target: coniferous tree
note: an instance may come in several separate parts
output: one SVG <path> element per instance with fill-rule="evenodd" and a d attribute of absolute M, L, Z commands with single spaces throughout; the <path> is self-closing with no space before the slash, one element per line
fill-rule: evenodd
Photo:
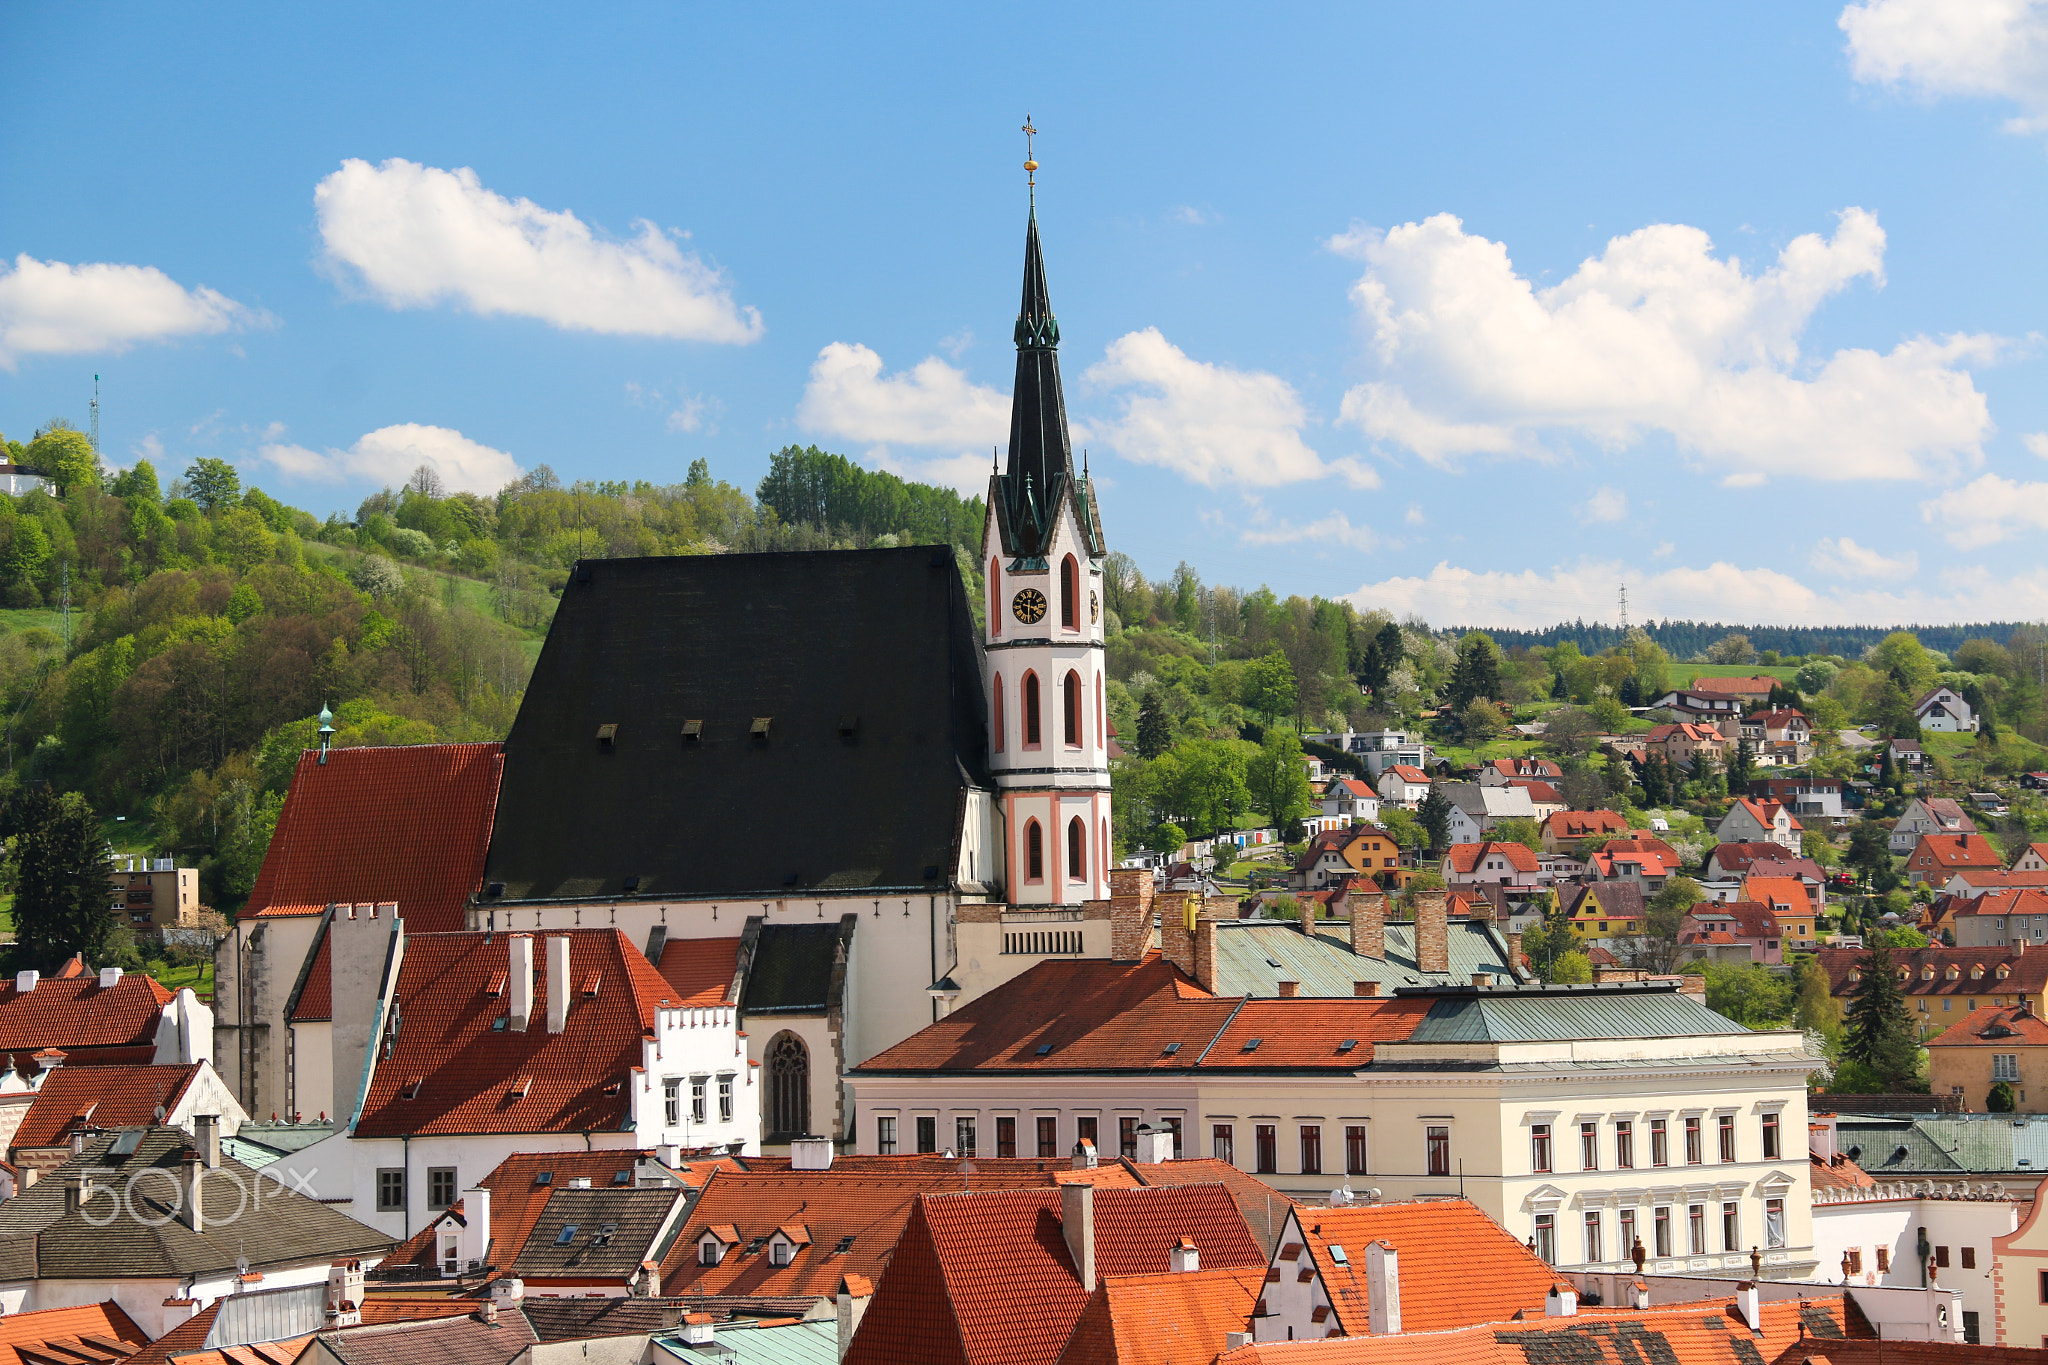
<path fill-rule="evenodd" d="M 1138 719 L 1136 746 L 1139 755 L 1147 760 L 1154 759 L 1172 747 L 1173 739 L 1172 729 L 1156 691 L 1148 691 L 1141 706 Z"/>
<path fill-rule="evenodd" d="M 1451 802 L 1443 795 L 1438 786 L 1433 784 L 1420 804 L 1417 815 L 1429 839 L 1429 847 L 1434 850 L 1441 850 L 1449 847 Z"/>
<path fill-rule="evenodd" d="M 1491 638 L 1481 632 L 1473 632 L 1461 642 L 1447 686 L 1447 699 L 1453 708 L 1462 711 L 1475 697 L 1499 700 L 1502 689 L 1498 654 Z"/>
<path fill-rule="evenodd" d="M 69 793 L 60 796 L 45 786 L 34 789 L 21 801 L 13 844 L 16 878 L 14 958 L 18 967 L 53 972 L 74 954 L 82 954 L 90 966 L 106 956 L 117 927 L 111 884 L 112 866 L 96 815 L 81 794 Z"/>
<path fill-rule="evenodd" d="M 1859 975 L 1848 1011 L 1844 1055 L 1866 1067 L 1889 1093 L 1911 1087 L 1918 1069 L 1918 1048 L 1889 941 L 1876 934 L 1859 965 Z"/>

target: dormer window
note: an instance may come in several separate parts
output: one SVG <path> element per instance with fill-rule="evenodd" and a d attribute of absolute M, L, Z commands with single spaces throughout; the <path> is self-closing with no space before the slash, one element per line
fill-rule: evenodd
<path fill-rule="evenodd" d="M 724 1244 L 713 1237 L 708 1236 L 700 1240 L 698 1263 L 702 1266 L 716 1266 L 722 1262 L 726 1249 Z"/>
<path fill-rule="evenodd" d="M 779 1237 L 771 1241 L 769 1249 L 771 1266 L 786 1267 L 792 1262 L 794 1248 L 793 1244 Z"/>
<path fill-rule="evenodd" d="M 1981 965 L 1974 965 L 1971 970 L 1971 977 L 1972 981 L 1981 980 L 1984 975 L 1984 969 Z"/>

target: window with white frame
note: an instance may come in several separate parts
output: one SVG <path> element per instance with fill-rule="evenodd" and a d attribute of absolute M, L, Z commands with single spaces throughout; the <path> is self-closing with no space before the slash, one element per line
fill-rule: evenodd
<path fill-rule="evenodd" d="M 2017 1054 L 1993 1054 L 1993 1081 L 2015 1081 L 2019 1080 L 2018 1059 Z"/>
<path fill-rule="evenodd" d="M 673 1126 L 680 1123 L 680 1102 L 679 1095 L 681 1082 L 680 1078 L 666 1078 L 663 1083 L 664 1107 L 664 1120 L 667 1125 Z"/>

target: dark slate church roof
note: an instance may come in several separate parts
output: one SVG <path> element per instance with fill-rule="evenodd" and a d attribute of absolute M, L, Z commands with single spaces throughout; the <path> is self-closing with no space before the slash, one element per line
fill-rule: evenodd
<path fill-rule="evenodd" d="M 505 768 L 485 871 L 485 901 L 638 896 L 766 897 L 827 888 L 941 888 L 953 877 L 964 789 L 987 784 L 985 707 L 975 634 L 953 553 L 942 546 L 876 550 L 582 561 L 572 573 L 505 747 Z"/>

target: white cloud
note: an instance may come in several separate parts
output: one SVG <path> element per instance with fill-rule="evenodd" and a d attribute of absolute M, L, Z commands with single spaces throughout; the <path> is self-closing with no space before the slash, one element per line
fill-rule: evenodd
<path fill-rule="evenodd" d="M 355 480 L 394 486 L 402 484 L 422 463 L 434 467 L 449 490 L 493 494 L 524 472 L 509 454 L 470 440 L 453 429 L 407 422 L 369 432 L 347 449 L 317 452 L 300 445 L 268 443 L 260 448 L 257 457 L 274 465 L 289 477 L 328 482 Z"/>
<path fill-rule="evenodd" d="M 2043 0 L 1869 0 L 1845 7 L 1837 23 L 1847 36 L 1852 73 L 1860 81 L 1912 88 L 1929 97 L 1952 95 L 2008 99 L 2027 111 L 2007 125 L 2011 132 L 2037 132 L 2048 128 L 2048 3 Z"/>
<path fill-rule="evenodd" d="M 1930 524 L 1940 524 L 1951 543 L 1962 548 L 1998 543 L 2021 531 L 2048 531 L 2048 483 L 2019 482 L 1986 473 L 1964 486 L 1946 491 L 1922 504 L 1923 519 Z"/>
<path fill-rule="evenodd" d="M 1603 486 L 1595 491 L 1584 506 L 1582 515 L 1585 520 L 1597 523 L 1620 522 L 1628 517 L 1629 503 L 1626 493 L 1610 486 Z"/>
<path fill-rule="evenodd" d="M 377 166 L 350 158 L 315 189 L 315 203 L 328 261 L 351 270 L 370 296 L 392 308 L 418 308 L 450 299 L 480 315 L 507 314 L 535 318 L 562 329 L 728 343 L 750 343 L 764 332 L 757 309 L 735 305 L 727 279 L 650 221 L 637 221 L 638 237 L 626 241 L 603 239 L 571 212 L 547 210 L 525 199 L 509 200 L 482 186 L 473 169 L 444 170 L 393 158 Z"/>
<path fill-rule="evenodd" d="M 10 270 L 0 263 L 0 367 L 12 371 L 21 355 L 120 352 L 134 344 L 188 335 L 220 333 L 238 325 L 264 325 L 272 319 L 202 285 L 188 290 L 154 267 L 104 263 L 71 264 L 38 260 L 21 253 Z"/>
<path fill-rule="evenodd" d="M 1168 216 L 1172 221 L 1191 226 L 1202 226 L 1215 221 L 1214 216 L 1190 205 L 1180 205 L 1169 211 Z"/>
<path fill-rule="evenodd" d="M 1354 526 L 1343 512 L 1336 512 L 1303 526 L 1271 521 L 1263 517 L 1255 518 L 1254 524 L 1240 530 L 1239 543 L 1256 546 L 1277 545 L 1309 546 L 1313 545 L 1334 546 L 1369 552 L 1380 547 L 1382 538 L 1369 526 Z"/>
<path fill-rule="evenodd" d="M 882 357 L 865 345 L 835 342 L 825 345 L 814 362 L 796 417 L 801 425 L 820 434 L 879 445 L 983 447 L 1000 443 L 1007 435 L 1010 416 L 1010 396 L 992 388 L 974 384 L 963 371 L 932 355 L 908 370 L 884 378 Z"/>
<path fill-rule="evenodd" d="M 1108 347 L 1104 359 L 1085 371 L 1086 383 L 1119 396 L 1121 415 L 1091 427 L 1091 433 L 1129 460 L 1164 467 L 1202 485 L 1278 486 L 1337 474 L 1358 488 L 1377 487 L 1380 479 L 1372 467 L 1352 457 L 1326 462 L 1302 440 L 1301 431 L 1309 417 L 1294 389 L 1276 375 L 1193 360 L 1153 327 L 1124 335 Z"/>
<path fill-rule="evenodd" d="M 1972 566 L 1937 575 L 1924 586 L 1897 591 L 1850 587 L 1821 591 L 1773 568 L 1743 568 L 1721 561 L 1702 568 L 1679 567 L 1651 573 L 1615 562 L 1583 561 L 1544 572 L 1472 571 L 1442 561 L 1426 576 L 1395 577 L 1362 586 L 1347 598 L 1362 610 L 1384 609 L 1399 618 L 1413 612 L 1437 626 L 1539 628 L 1579 618 L 1594 621 L 1615 620 L 1618 586 L 1627 583 L 1632 615 L 1749 624 L 1887 624 L 1901 621 L 2027 619 L 2048 614 L 2048 569 L 2017 579 Z"/>
<path fill-rule="evenodd" d="M 2048 432 L 2042 433 L 2030 433 L 2023 436 L 2023 443 L 2030 452 L 2039 457 L 2048 459 Z"/>
<path fill-rule="evenodd" d="M 1404 514 L 1404 520 L 1411 525 L 1423 525 L 1426 519 L 1419 505 L 1411 504 Z"/>
<path fill-rule="evenodd" d="M 1472 454 L 1543 455 L 1545 438 L 1575 435 L 1612 448 L 1663 431 L 1733 485 L 1787 473 L 1822 479 L 1922 477 L 1974 462 L 1991 427 L 1986 401 L 1960 363 L 1993 355 L 1999 343 L 1987 337 L 1909 338 L 1887 352 L 1847 348 L 1812 364 L 1800 357 L 1799 338 L 1819 303 L 1861 277 L 1882 284 L 1885 235 L 1873 214 L 1850 207 L 1829 239 L 1811 233 L 1788 243 L 1772 266 L 1750 274 L 1738 258 L 1716 259 L 1707 233 L 1684 225 L 1657 224 L 1613 240 L 1559 284 L 1541 290 L 1515 270 L 1504 245 L 1464 231 L 1461 220 L 1445 213 L 1383 233 L 1359 231 L 1332 238 L 1331 248 L 1366 259 L 1369 268 L 1351 291 L 1383 375 L 1346 393 L 1339 419 L 1444 466 Z"/>
<path fill-rule="evenodd" d="M 1824 538 L 1817 543 L 1810 557 L 1811 564 L 1822 572 L 1842 578 L 1907 579 L 1917 575 L 1919 562 L 1917 552 L 1910 549 L 1897 557 L 1888 557 L 1847 537 Z"/>

